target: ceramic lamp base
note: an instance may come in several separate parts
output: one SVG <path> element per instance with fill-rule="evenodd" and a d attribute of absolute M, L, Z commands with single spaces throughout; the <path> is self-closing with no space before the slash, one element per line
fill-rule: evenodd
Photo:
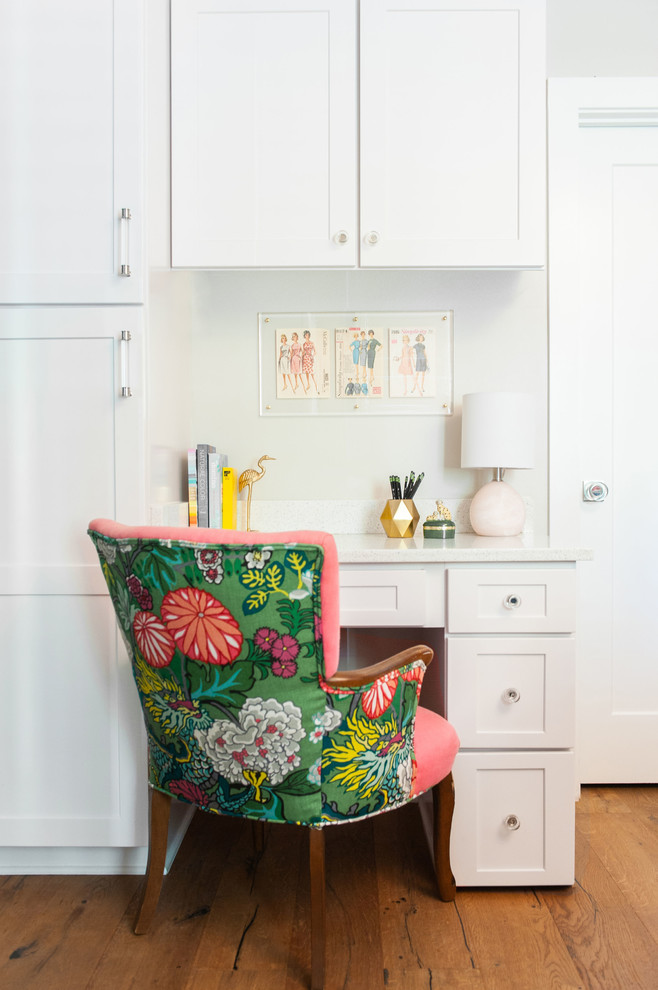
<path fill-rule="evenodd" d="M 522 497 L 505 481 L 491 481 L 483 486 L 475 495 L 470 505 L 470 522 L 475 533 L 482 536 L 516 536 L 522 532 L 525 521 L 525 508 Z"/>

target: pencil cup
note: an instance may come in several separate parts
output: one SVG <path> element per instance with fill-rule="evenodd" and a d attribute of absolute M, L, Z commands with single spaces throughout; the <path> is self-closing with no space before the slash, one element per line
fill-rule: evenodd
<path fill-rule="evenodd" d="M 379 519 L 388 537 L 396 538 L 409 538 L 413 536 L 419 521 L 419 514 L 412 499 L 389 499 Z"/>

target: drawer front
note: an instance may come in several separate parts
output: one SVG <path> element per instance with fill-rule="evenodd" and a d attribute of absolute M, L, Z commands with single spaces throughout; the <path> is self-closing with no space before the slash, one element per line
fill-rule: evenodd
<path fill-rule="evenodd" d="M 575 610 L 576 576 L 575 569 L 459 569 L 449 568 L 447 572 L 448 602 L 448 632 L 534 633 L 570 632 L 575 629 Z"/>
<path fill-rule="evenodd" d="M 536 638 L 449 637 L 447 645 L 447 716 L 458 731 L 462 748 L 568 748 L 574 745 L 575 725 L 575 677 L 574 640 L 570 638 Z"/>
<path fill-rule="evenodd" d="M 457 886 L 479 886 L 557 884 L 572 884 L 574 880 L 574 829 L 575 795 L 573 753 L 467 753 L 459 752 L 453 771 L 455 783 L 455 811 L 452 828 L 451 863 Z"/>
<path fill-rule="evenodd" d="M 340 592 L 340 621 L 342 627 L 371 626 L 421 626 L 426 624 L 426 574 L 424 570 L 407 569 L 398 571 L 385 569 L 377 570 L 356 569 L 352 571 L 341 568 L 339 572 Z"/>

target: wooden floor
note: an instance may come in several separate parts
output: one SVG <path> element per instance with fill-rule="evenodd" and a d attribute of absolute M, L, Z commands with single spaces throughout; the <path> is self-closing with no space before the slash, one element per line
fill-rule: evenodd
<path fill-rule="evenodd" d="M 658 986 L 658 787 L 587 787 L 577 807 L 577 882 L 573 888 L 482 890 L 459 890 L 454 904 L 438 902 L 418 810 L 413 806 L 352 827 L 327 830 L 328 916 L 329 926 L 326 990 L 433 990 L 437 988 L 491 990 L 656 990 Z M 119 990 L 150 987 L 171 990 L 294 990 L 308 986 L 309 951 L 306 833 L 290 826 L 270 827 L 264 852 L 256 857 L 249 826 L 197 812 L 168 878 L 151 933 L 137 938 L 130 932 L 140 877 L 0 877 L 0 986 L 5 990 Z"/>

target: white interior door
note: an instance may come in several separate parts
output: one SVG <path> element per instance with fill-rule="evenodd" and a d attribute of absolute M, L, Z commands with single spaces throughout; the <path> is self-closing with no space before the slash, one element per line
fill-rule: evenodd
<path fill-rule="evenodd" d="M 596 79 L 552 80 L 549 86 L 549 201 L 551 416 L 550 533 L 594 549 L 593 563 L 581 565 L 578 637 L 578 707 L 577 764 L 581 782 L 658 782 L 658 582 L 656 567 L 658 520 L 651 497 L 658 488 L 656 373 L 658 366 L 658 312 L 655 295 L 658 266 L 658 79 Z M 603 482 L 610 493 L 601 501 L 583 501 L 583 482 Z"/>

